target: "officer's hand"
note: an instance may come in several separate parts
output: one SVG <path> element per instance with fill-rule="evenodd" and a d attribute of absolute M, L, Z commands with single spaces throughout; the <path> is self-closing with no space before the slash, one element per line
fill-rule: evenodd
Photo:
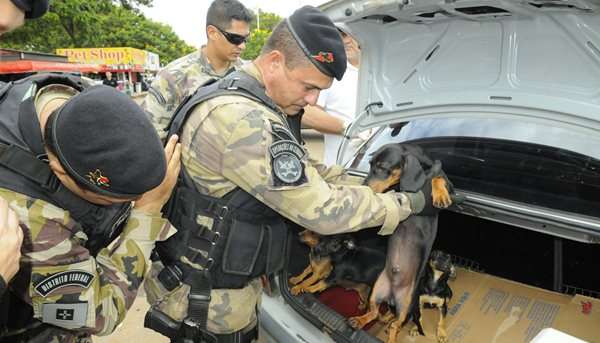
<path fill-rule="evenodd" d="M 20 250 L 23 238 L 23 232 L 18 223 L 17 217 L 14 211 L 8 207 L 8 203 L 2 198 L 0 198 L 0 275 L 7 284 L 17 272 L 19 269 L 19 262 L 21 255 Z"/>
<path fill-rule="evenodd" d="M 161 184 L 155 188 L 145 193 L 140 199 L 135 202 L 135 208 L 148 213 L 159 213 L 162 208 L 169 198 L 177 182 L 181 166 L 181 144 L 176 142 L 179 140 L 177 135 L 170 136 L 170 138 L 165 148 L 165 152 L 167 164 L 167 169 L 165 177 Z"/>
<path fill-rule="evenodd" d="M 408 197 L 410 203 L 411 213 L 417 215 L 431 216 L 436 215 L 439 211 L 439 209 L 433 206 L 433 201 L 431 193 L 432 191 L 431 182 L 428 178 L 425 182 L 422 188 L 416 192 L 404 192 L 402 193 Z"/>

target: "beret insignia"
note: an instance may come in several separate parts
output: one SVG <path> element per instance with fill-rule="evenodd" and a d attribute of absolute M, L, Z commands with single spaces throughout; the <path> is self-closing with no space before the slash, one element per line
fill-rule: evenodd
<path fill-rule="evenodd" d="M 87 174 L 87 177 L 90 182 L 99 187 L 109 188 L 110 186 L 110 181 L 108 177 L 102 175 L 101 171 L 97 168 L 96 170 Z"/>
<path fill-rule="evenodd" d="M 332 63 L 335 61 L 334 58 L 333 53 L 329 52 L 322 52 L 322 51 L 317 54 L 312 56 L 316 61 L 323 63 Z"/>

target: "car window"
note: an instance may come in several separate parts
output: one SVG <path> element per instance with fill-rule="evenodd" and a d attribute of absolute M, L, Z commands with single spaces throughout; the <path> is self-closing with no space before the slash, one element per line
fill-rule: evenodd
<path fill-rule="evenodd" d="M 499 119 L 462 118 L 458 119 L 427 119 L 395 124 L 382 128 L 359 151 L 349 168 L 367 172 L 370 155 L 384 144 L 407 142 L 421 146 L 434 158 L 442 161 L 444 170 L 456 187 L 460 189 L 559 210 L 598 217 L 600 202 L 600 137 L 587 134 L 582 131 L 566 127 L 554 127 L 541 123 Z"/>

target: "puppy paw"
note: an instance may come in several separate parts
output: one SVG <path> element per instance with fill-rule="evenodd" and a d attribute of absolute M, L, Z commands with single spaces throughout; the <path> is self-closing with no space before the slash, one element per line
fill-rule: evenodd
<path fill-rule="evenodd" d="M 453 204 L 452 203 L 451 197 L 447 187 L 447 181 L 442 177 L 436 177 L 432 179 L 432 193 L 433 205 L 438 208 L 446 208 Z"/>
<path fill-rule="evenodd" d="M 349 325 L 355 329 L 361 329 L 367 324 L 360 316 L 358 317 L 352 317 L 348 319 L 348 321 Z"/>
<path fill-rule="evenodd" d="M 297 295 L 304 293 L 304 288 L 299 285 L 297 286 L 295 286 L 290 289 L 291 294 L 296 296 Z"/>
<path fill-rule="evenodd" d="M 437 338 L 437 342 L 440 343 L 448 343 L 449 341 L 448 337 L 445 335 L 438 335 Z"/>
<path fill-rule="evenodd" d="M 292 285 L 296 285 L 298 284 L 303 280 L 297 276 L 298 277 L 293 277 L 289 278 L 289 283 Z"/>

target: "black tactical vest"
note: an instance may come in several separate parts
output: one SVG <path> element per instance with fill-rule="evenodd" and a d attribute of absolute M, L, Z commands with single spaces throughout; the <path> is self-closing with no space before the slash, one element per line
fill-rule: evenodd
<path fill-rule="evenodd" d="M 192 180 L 182 167 L 179 183 L 165 211 L 170 221 L 179 231 L 166 242 L 157 242 L 156 251 L 165 265 L 178 267 L 169 271 L 169 277 L 159 278 L 168 289 L 178 285 L 169 281 L 174 276 L 180 280 L 185 278 L 180 262 L 183 257 L 209 270 L 212 287 L 229 289 L 242 288 L 251 280 L 261 275 L 271 275 L 282 269 L 286 254 L 288 231 L 285 219 L 276 212 L 240 188 L 235 189 L 222 198 L 216 198 L 202 194 L 196 188 Z M 264 89 L 257 80 L 245 73 L 239 71 L 228 75 L 224 78 L 201 87 L 178 107 L 169 126 L 169 137 L 173 134 L 180 134 L 187 117 L 197 105 L 209 99 L 222 95 L 240 95 L 258 102 L 284 117 L 286 117 L 265 93 Z M 300 140 L 300 116 L 294 116 L 290 125 L 295 140 Z M 214 221 L 213 227 L 209 229 L 196 224 L 197 215 L 212 217 Z"/>
<path fill-rule="evenodd" d="M 33 100 L 38 90 L 45 86 L 53 84 L 63 84 L 81 91 L 88 87 L 80 77 L 52 73 L 36 75 L 10 83 L 0 83 L 0 187 L 38 199 L 46 201 L 69 212 L 71 216 L 81 225 L 88 238 L 85 246 L 89 250 L 91 255 L 95 256 L 101 248 L 105 247 L 119 235 L 129 215 L 132 206 L 128 203 L 105 206 L 101 206 L 90 203 L 78 197 L 63 186 L 56 177 L 47 164 L 40 126 Z M 0 338 L 3 331 L 12 328 L 21 328 L 32 319 L 32 308 L 7 291 L 0 302 Z M 30 271 L 25 265 L 11 283 L 12 287 L 27 289 Z"/>

